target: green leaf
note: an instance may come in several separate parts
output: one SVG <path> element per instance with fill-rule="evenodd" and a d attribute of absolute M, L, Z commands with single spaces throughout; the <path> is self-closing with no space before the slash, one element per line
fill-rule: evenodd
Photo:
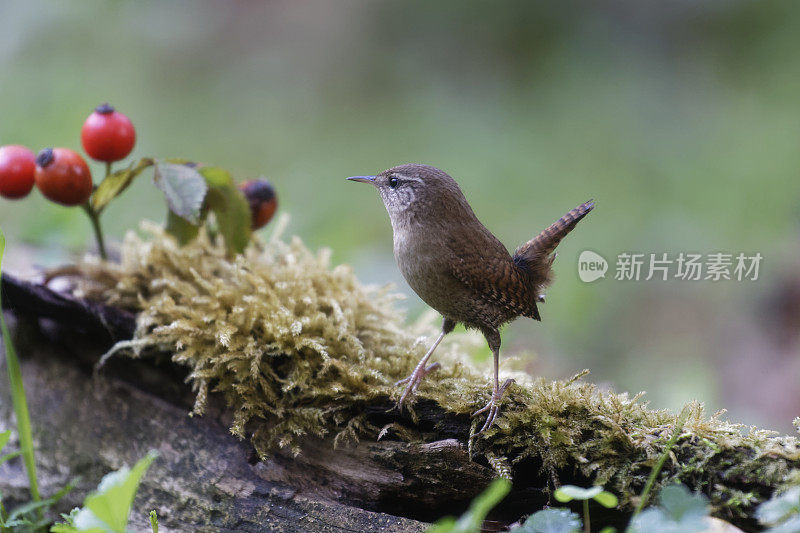
<path fill-rule="evenodd" d="M 779 495 L 775 495 L 769 500 L 759 505 L 755 513 L 755 517 L 764 525 L 774 525 L 800 514 L 800 486 L 793 487 Z"/>
<path fill-rule="evenodd" d="M 435 524 L 426 530 L 426 533 L 452 533 L 456 531 L 455 529 L 457 520 L 453 517 L 444 517 L 436 522 Z"/>
<path fill-rule="evenodd" d="M 688 517 L 705 517 L 708 513 L 708 503 L 706 498 L 701 494 L 694 494 L 688 490 L 685 486 L 678 484 L 674 484 L 663 488 L 660 495 L 660 505 L 674 521 L 679 522 Z"/>
<path fill-rule="evenodd" d="M 555 491 L 554 496 L 556 500 L 563 503 L 575 500 L 583 501 L 591 499 L 600 494 L 604 489 L 600 486 L 591 487 L 587 489 L 571 485 L 564 485 Z"/>
<path fill-rule="evenodd" d="M 513 529 L 508 533 L 574 533 L 580 531 L 582 525 L 579 516 L 575 513 L 567 509 L 555 508 L 551 508 L 537 511 L 527 519 L 522 526 Z"/>
<path fill-rule="evenodd" d="M 186 164 L 179 164 L 159 162 L 155 164 L 154 183 L 164 194 L 171 211 L 177 215 L 196 225 L 200 223 L 201 210 L 208 188 L 206 181 L 194 166 Z"/>
<path fill-rule="evenodd" d="M 616 533 L 616 528 L 612 526 L 605 526 L 604 528 L 599 531 L 599 533 Z"/>
<path fill-rule="evenodd" d="M 795 515 L 782 522 L 774 527 L 768 529 L 763 533 L 800 533 L 800 516 Z"/>
<path fill-rule="evenodd" d="M 86 498 L 83 510 L 76 515 L 75 524 L 80 531 L 101 527 L 103 523 L 108 526 L 107 531 L 112 531 L 116 533 L 124 533 L 127 525 L 129 513 L 141 479 L 147 469 L 157 456 L 156 452 L 150 452 L 131 469 L 125 468 L 105 475 L 98 487 L 97 491 Z"/>
<path fill-rule="evenodd" d="M 141 172 L 154 164 L 154 160 L 149 158 L 143 158 L 136 164 L 132 163 L 128 168 L 116 171 L 104 178 L 100 183 L 92 195 L 90 201 L 93 209 L 99 214 L 108 204 L 112 200 L 124 191 Z"/>
<path fill-rule="evenodd" d="M 694 494 L 682 485 L 671 485 L 662 489 L 659 499 L 660 503 L 659 507 L 652 507 L 645 510 L 633 518 L 628 531 L 632 533 L 646 533 L 654 531 L 666 533 L 689 533 L 706 531 L 708 527 L 706 520 L 708 516 L 708 506 L 707 499 L 701 494 Z"/>
<path fill-rule="evenodd" d="M 34 523 L 27 519 L 12 519 L 14 520 L 3 521 L 1 525 L 7 528 L 16 528 L 24 526 L 28 526 L 22 531 L 30 530 L 33 529 Z"/>
<path fill-rule="evenodd" d="M 189 222 L 168 209 L 167 220 L 165 229 L 170 235 L 174 236 L 180 245 L 185 245 L 196 237 L 199 232 L 199 225 L 195 225 Z M 201 220 L 205 218 L 204 214 L 201 214 Z"/>
<path fill-rule="evenodd" d="M 32 501 L 16 508 L 9 514 L 6 526 L 16 521 L 31 525 L 31 530 L 36 531 L 48 524 L 49 520 L 45 516 L 44 511 L 52 507 L 74 488 L 74 482 L 70 482 L 64 487 L 52 496 L 46 499 L 38 501 Z"/>
<path fill-rule="evenodd" d="M 507 480 L 499 478 L 491 483 L 484 492 L 475 498 L 472 502 L 468 510 L 457 521 L 450 517 L 443 518 L 426 531 L 429 533 L 469 533 L 480 532 L 482 524 L 488 512 L 500 502 L 508 493 L 511 489 L 511 483 Z"/>
<path fill-rule="evenodd" d="M 40 497 L 37 479 L 30 419 L 18 356 L 11 340 L 11 336 L 4 319 L 3 313 L 0 311 L 0 327 L 5 347 L 6 366 L 9 378 L 13 405 L 22 455 L 29 482 L 29 489 L 34 502 L 40 501 Z M 0 274 L 2 270 L 2 260 L 5 249 L 5 238 L 4 234 L 0 228 Z M 0 310 L 2 309 L 1 294 L 0 290 Z"/>
<path fill-rule="evenodd" d="M 603 506 L 607 508 L 613 508 L 617 507 L 618 503 L 618 499 L 615 495 L 607 491 L 603 491 L 598 494 L 592 498 Z"/>
<path fill-rule="evenodd" d="M 0 464 L 2 464 L 9 460 L 21 455 L 22 455 L 22 451 L 20 450 L 16 450 L 18 451 L 8 453 L 1 456 L 0 457 Z"/>
<path fill-rule="evenodd" d="M 215 167 L 202 167 L 199 172 L 205 178 L 209 188 L 206 200 L 207 207 L 214 213 L 217 224 L 230 253 L 242 253 L 250 242 L 252 217 L 249 205 L 243 194 L 235 184 L 230 174 L 225 170 Z"/>
<path fill-rule="evenodd" d="M 79 532 L 73 525 L 62 523 L 52 525 L 49 532 L 54 533 L 74 533 Z"/>

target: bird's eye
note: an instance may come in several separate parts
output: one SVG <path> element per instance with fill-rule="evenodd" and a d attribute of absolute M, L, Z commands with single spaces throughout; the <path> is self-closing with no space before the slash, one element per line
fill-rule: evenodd
<path fill-rule="evenodd" d="M 398 185 L 399 181 L 397 177 L 391 176 L 388 181 L 390 188 L 395 189 Z"/>

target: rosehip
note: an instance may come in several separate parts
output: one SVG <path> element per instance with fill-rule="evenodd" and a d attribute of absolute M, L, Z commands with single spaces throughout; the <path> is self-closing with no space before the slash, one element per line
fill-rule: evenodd
<path fill-rule="evenodd" d="M 44 196 L 54 202 L 68 206 L 80 205 L 86 202 L 92 193 L 93 185 L 90 169 L 84 159 L 75 151 L 65 148 L 46 148 L 40 152 L 36 158 L 35 183 Z"/>
<path fill-rule="evenodd" d="M 135 129 L 128 117 L 117 111 L 108 104 L 102 104 L 86 119 L 81 132 L 81 140 L 85 151 L 93 159 L 105 162 L 113 162 L 123 159 L 129 155 L 133 148 L 136 138 Z"/>
<path fill-rule="evenodd" d="M 27 196 L 33 187 L 35 167 L 36 166 L 34 153 L 26 147 L 18 145 L 0 146 L 0 196 L 11 199 L 18 199 Z"/>
<path fill-rule="evenodd" d="M 273 216 L 277 208 L 277 198 L 273 187 L 267 179 L 263 178 L 247 180 L 239 184 L 239 189 L 243 192 L 249 203 L 252 217 L 252 221 L 251 225 L 253 230 L 259 229 L 268 223 Z"/>

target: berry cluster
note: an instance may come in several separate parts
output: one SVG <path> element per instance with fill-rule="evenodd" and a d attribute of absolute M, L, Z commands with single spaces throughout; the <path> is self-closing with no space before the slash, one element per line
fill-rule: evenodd
<path fill-rule="evenodd" d="M 68 206 L 85 205 L 94 190 L 91 172 L 85 160 L 79 153 L 67 148 L 45 148 L 36 156 L 26 147 L 18 145 L 0 146 L 0 196 L 11 199 L 18 199 L 27 196 L 35 184 L 46 198 L 56 203 Z M 81 134 L 83 148 L 91 158 L 108 164 L 126 158 L 132 150 L 136 139 L 135 129 L 129 118 L 106 103 L 97 108 L 85 121 Z"/>
<path fill-rule="evenodd" d="M 106 177 L 95 187 L 89 166 L 80 154 L 68 148 L 45 148 L 36 155 L 25 146 L 9 145 L 0 147 L 0 196 L 11 199 L 19 199 L 28 195 L 35 184 L 42 194 L 51 201 L 66 206 L 81 206 L 91 220 L 101 258 L 107 258 L 99 219 L 101 213 L 111 200 L 120 194 L 143 169 L 152 167 L 165 169 L 175 165 L 174 160 L 159 162 L 151 158 L 145 158 L 125 169 L 111 173 L 111 163 L 124 159 L 131 153 L 136 141 L 136 132 L 131 120 L 108 104 L 102 104 L 85 120 L 81 132 L 81 143 L 88 157 L 106 164 Z M 177 179 L 194 180 L 191 185 L 174 188 L 175 184 L 163 186 L 170 189 L 168 201 L 183 192 L 191 196 L 193 191 L 201 191 L 202 204 L 196 213 L 184 213 L 179 208 L 175 216 L 183 217 L 195 228 L 182 236 L 197 234 L 197 224 L 205 223 L 205 214 L 210 210 L 215 211 L 216 222 L 230 231 L 226 238 L 239 243 L 234 251 L 241 251 L 249 238 L 250 232 L 267 224 L 277 210 L 277 198 L 272 185 L 264 178 L 245 181 L 236 187 L 229 174 L 219 169 L 204 169 L 202 165 L 185 162 L 186 168 L 192 168 L 188 175 L 185 167 Z M 219 189 L 213 199 L 203 198 L 210 187 Z M 210 178 L 203 175 L 206 170 L 216 177 Z M 167 224 L 167 231 L 175 229 L 175 224 Z M 241 224 L 231 222 L 232 218 L 238 217 Z M 220 171 L 226 177 L 220 181 Z"/>

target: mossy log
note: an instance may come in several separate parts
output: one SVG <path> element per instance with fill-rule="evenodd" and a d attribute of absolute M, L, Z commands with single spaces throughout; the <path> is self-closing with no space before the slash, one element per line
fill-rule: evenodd
<path fill-rule="evenodd" d="M 4 304 L 15 312 L 23 327 L 20 345 L 41 462 L 51 489 L 77 474 L 84 475 L 83 489 L 96 482 L 104 471 L 130 463 L 152 448 L 161 451 L 161 461 L 152 467 L 136 507 L 142 525 L 146 511 L 156 507 L 166 526 L 181 530 L 378 530 L 415 531 L 442 515 L 459 513 L 497 474 L 513 478 L 513 491 L 489 517 L 505 525 L 548 504 L 551 489 L 562 482 L 586 486 L 599 482 L 621 496 L 621 508 L 614 511 L 593 510 L 593 523 L 623 525 L 674 426 L 674 414 L 648 410 L 634 399 L 597 391 L 592 385 L 575 382 L 540 382 L 509 390 L 504 420 L 484 437 L 469 439 L 476 428 L 468 413 L 482 398 L 448 398 L 455 390 L 471 396 L 486 383 L 458 370 L 434 383 L 420 389 L 413 413 L 394 411 L 389 385 L 376 385 L 349 398 L 346 387 L 336 389 L 336 415 L 350 412 L 358 427 L 332 416 L 330 424 L 342 430 L 308 434 L 265 451 L 264 443 L 274 442 L 268 431 L 288 415 L 239 420 L 241 405 L 228 393 L 210 394 L 209 384 L 197 387 L 197 366 L 184 365 L 171 354 L 154 354 L 142 359 L 114 358 L 98 373 L 92 373 L 101 353 L 113 342 L 136 337 L 143 324 L 128 308 L 88 301 L 4 276 Z M 715 515 L 750 531 L 758 530 L 752 515 L 753 507 L 781 488 L 798 481 L 800 447 L 796 438 L 743 430 L 716 417 L 707 419 L 696 405 L 658 482 L 680 481 L 709 495 Z M 24 482 L 20 464 L 11 463 L 11 476 L 0 476 L 0 490 L 7 495 L 11 486 L 19 493 Z M 203 417 L 187 417 L 187 411 L 197 404 L 197 393 L 203 398 Z M 10 407 L 0 410 L 3 425 L 9 425 Z M 341 365 L 332 379 L 346 379 Z M 286 358 L 276 358 L 269 364 L 286 365 Z M 229 435 L 228 427 L 250 444 Z"/>
<path fill-rule="evenodd" d="M 418 521 L 367 510 L 377 505 L 353 506 L 354 498 L 341 498 L 313 490 L 313 471 L 306 471 L 303 478 L 272 474 L 276 469 L 288 474 L 289 468 L 259 463 L 250 444 L 229 434 L 230 415 L 212 401 L 205 417 L 186 416 L 194 397 L 179 376 L 180 370 L 169 364 L 154 365 L 149 362 L 115 361 L 101 374 L 93 374 L 92 368 L 109 342 L 134 324 L 124 312 L 79 301 L 4 275 L 2 288 L 15 342 L 20 355 L 34 432 L 41 493 L 52 494 L 74 479 L 78 486 L 62 500 L 58 510 L 64 513 L 81 502 L 107 472 L 135 462 L 150 450 L 157 450 L 160 455 L 144 479 L 131 514 L 133 531 L 150 531 L 148 512 L 156 509 L 162 531 L 210 532 L 317 531 L 341 532 L 422 531 L 426 525 Z M 351 480 L 339 485 L 372 500 L 365 486 L 398 476 L 395 472 L 361 469 L 354 454 L 347 469 L 337 456 L 328 456 L 329 466 Z M 7 509 L 28 500 L 27 478 L 20 458 L 0 465 L 0 489 Z M 0 428 L 15 427 L 7 378 L 0 379 Z M 325 473 L 321 463 L 316 473 Z"/>

